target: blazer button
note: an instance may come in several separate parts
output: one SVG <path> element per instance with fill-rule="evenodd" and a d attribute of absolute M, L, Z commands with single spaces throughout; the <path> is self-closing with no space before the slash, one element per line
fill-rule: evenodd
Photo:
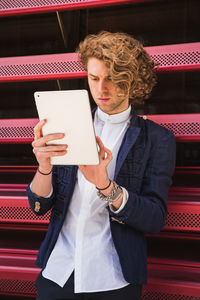
<path fill-rule="evenodd" d="M 143 118 L 145 120 L 147 120 L 147 116 L 144 115 Z"/>
<path fill-rule="evenodd" d="M 125 224 L 125 222 L 121 221 L 120 221 L 117 219 L 113 217 L 111 217 L 111 220 L 114 221 L 118 222 L 120 224 Z"/>
<path fill-rule="evenodd" d="M 35 209 L 34 207 L 35 212 L 39 212 L 40 208 L 40 203 L 41 202 L 37 201 L 35 203 Z"/>

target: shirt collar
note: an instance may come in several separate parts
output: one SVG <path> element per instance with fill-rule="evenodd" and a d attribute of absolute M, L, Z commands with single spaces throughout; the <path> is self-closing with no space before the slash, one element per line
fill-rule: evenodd
<path fill-rule="evenodd" d="M 99 119 L 104 122 L 115 123 L 121 123 L 129 120 L 131 110 L 131 106 L 129 106 L 128 109 L 120 113 L 115 114 L 111 115 L 107 114 L 104 112 L 98 107 L 96 112 L 97 114 L 98 119 Z"/>

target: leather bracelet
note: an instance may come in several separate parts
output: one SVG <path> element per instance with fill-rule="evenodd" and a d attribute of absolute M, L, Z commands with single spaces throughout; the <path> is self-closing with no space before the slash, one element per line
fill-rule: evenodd
<path fill-rule="evenodd" d="M 38 172 L 43 175 L 48 175 L 52 173 L 52 168 L 51 171 L 48 173 L 44 173 L 39 170 L 39 169 L 38 167 Z"/>
<path fill-rule="evenodd" d="M 99 188 L 97 187 L 95 188 L 99 190 L 100 191 L 101 191 L 105 190 L 110 187 L 112 181 L 109 179 L 109 183 L 107 187 L 103 188 Z"/>

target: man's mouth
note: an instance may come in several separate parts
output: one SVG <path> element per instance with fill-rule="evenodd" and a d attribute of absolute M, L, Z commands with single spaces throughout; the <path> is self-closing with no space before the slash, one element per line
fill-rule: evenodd
<path fill-rule="evenodd" d="M 98 98 L 98 100 L 102 102 L 106 102 L 109 101 L 110 98 L 102 97 Z"/>

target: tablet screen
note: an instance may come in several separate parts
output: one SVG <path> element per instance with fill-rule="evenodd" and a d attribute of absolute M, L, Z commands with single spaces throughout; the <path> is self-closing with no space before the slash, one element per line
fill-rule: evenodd
<path fill-rule="evenodd" d="M 99 160 L 97 146 L 94 129 L 88 93 L 86 90 L 65 90 L 61 91 L 55 91 L 35 92 L 34 95 L 37 109 L 40 120 L 45 119 L 48 121 L 43 128 L 43 136 L 52 133 L 64 133 L 65 137 L 60 140 L 51 141 L 50 144 L 67 144 L 68 146 L 67 153 L 63 156 L 52 157 L 50 162 L 54 165 L 94 165 L 99 164 Z"/>

